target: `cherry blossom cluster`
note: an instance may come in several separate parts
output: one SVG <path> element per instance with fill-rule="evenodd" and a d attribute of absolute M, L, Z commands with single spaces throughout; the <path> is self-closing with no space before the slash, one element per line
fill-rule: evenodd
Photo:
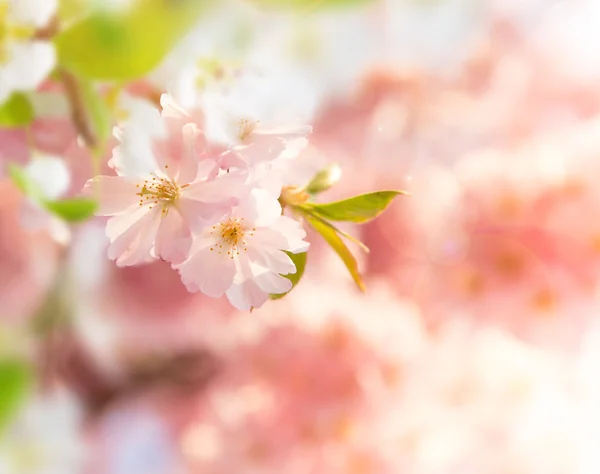
<path fill-rule="evenodd" d="M 114 150 L 109 165 L 116 171 L 116 176 L 98 176 L 86 182 L 85 191 L 99 200 L 98 215 L 110 217 L 105 231 L 110 241 L 108 256 L 120 266 L 132 266 L 158 259 L 168 262 L 180 273 L 183 282 L 189 291 L 202 293 L 217 298 L 225 295 L 236 308 L 246 310 L 262 306 L 272 294 L 284 294 L 292 288 L 291 280 L 281 276 L 296 273 L 296 266 L 287 253 L 297 254 L 308 251 L 309 244 L 304 240 L 306 233 L 299 222 L 283 214 L 279 198 L 283 187 L 277 173 L 270 172 L 283 160 L 288 160 L 300 151 L 307 142 L 305 138 L 311 127 L 301 126 L 284 130 L 264 128 L 260 123 L 247 119 L 238 120 L 232 142 L 227 145 L 211 142 L 205 133 L 205 118 L 202 114 L 185 112 L 166 94 L 161 97 L 161 111 L 145 119 L 154 123 L 142 130 L 135 126 L 134 119 L 114 131 L 120 143 Z"/>

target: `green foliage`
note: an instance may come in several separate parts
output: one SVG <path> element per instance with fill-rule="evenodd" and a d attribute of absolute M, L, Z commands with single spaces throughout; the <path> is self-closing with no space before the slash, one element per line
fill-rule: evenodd
<path fill-rule="evenodd" d="M 286 252 L 291 259 L 294 263 L 296 267 L 296 273 L 285 275 L 281 275 L 283 276 L 291 281 L 293 285 L 292 289 L 298 284 L 304 273 L 306 265 L 307 259 L 307 252 L 295 254 L 288 252 Z M 274 300 L 280 299 L 287 295 L 289 292 L 281 294 L 273 294 L 269 297 Z"/>
<path fill-rule="evenodd" d="M 73 199 L 68 199 L 52 201 L 45 201 L 44 205 L 47 210 L 64 220 L 71 223 L 75 223 L 87 220 L 92 216 L 97 208 L 97 202 L 91 199 L 85 198 L 71 198 Z"/>
<path fill-rule="evenodd" d="M 21 167 L 13 163 L 10 163 L 7 168 L 9 176 L 13 182 L 19 189 L 25 195 L 34 199 L 39 199 L 41 195 L 39 189 L 35 183 L 27 174 Z"/>
<path fill-rule="evenodd" d="M 6 101 L 0 105 L 0 126 L 13 128 L 26 126 L 32 122 L 34 118 L 34 111 L 32 105 L 24 94 L 19 93 L 15 93 Z"/>
<path fill-rule="evenodd" d="M 141 77 L 157 66 L 163 58 L 189 30 L 211 0 L 136 0 L 128 10 L 117 13 L 102 10 L 98 10 L 65 30 L 54 39 L 60 64 L 78 75 L 91 79 L 114 80 L 129 80 Z"/>
<path fill-rule="evenodd" d="M 357 261 L 334 228 L 322 220 L 308 214 L 304 214 L 308 223 L 319 233 L 338 255 L 346 266 L 359 289 L 363 291 L 367 290 L 358 269 L 358 265 Z"/>
<path fill-rule="evenodd" d="M 31 368 L 22 361 L 9 359 L 4 359 L 0 361 L 0 431 L 4 430 L 11 421 L 22 405 L 31 389 L 33 382 L 33 378 Z"/>
<path fill-rule="evenodd" d="M 365 223 L 377 217 L 383 212 L 396 196 L 407 193 L 400 191 L 382 191 L 365 194 L 348 199 L 331 203 L 321 204 L 307 203 L 303 205 L 304 209 L 325 219 L 336 221 L 344 221 L 358 223 Z"/>
<path fill-rule="evenodd" d="M 336 164 L 331 164 L 316 174 L 308 185 L 306 186 L 305 191 L 312 195 L 318 194 L 328 190 L 335 184 L 338 182 L 341 176 L 341 168 Z"/>

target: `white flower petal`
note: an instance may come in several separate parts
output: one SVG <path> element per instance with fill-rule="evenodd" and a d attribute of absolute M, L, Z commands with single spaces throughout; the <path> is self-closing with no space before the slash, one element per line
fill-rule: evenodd
<path fill-rule="evenodd" d="M 97 176 L 86 183 L 84 187 L 84 193 L 97 200 L 99 206 L 95 215 L 104 216 L 118 215 L 126 212 L 130 212 L 132 207 L 139 206 L 140 197 L 137 195 L 139 188 L 135 186 L 137 180 L 121 176 Z"/>
<path fill-rule="evenodd" d="M 243 218 L 257 226 L 268 227 L 274 224 L 281 215 L 282 210 L 279 202 L 273 195 L 266 190 L 260 189 L 253 189 L 248 199 L 244 199 L 235 210 L 236 215 Z"/>
<path fill-rule="evenodd" d="M 46 155 L 40 155 L 32 160 L 25 169 L 26 174 L 32 179 L 36 186 L 43 194 L 46 199 L 54 200 L 66 193 L 70 185 L 71 179 L 70 173 L 68 168 L 64 161 L 57 157 Z"/>
<path fill-rule="evenodd" d="M 43 41 L 30 41 L 32 42 L 11 43 L 9 51 L 10 59 L 4 66 L 0 67 L 0 76 L 2 80 L 0 83 L 0 87 L 6 87 L 13 91 L 27 91 L 35 89 L 43 82 L 54 67 L 56 63 L 56 56 L 54 48 L 51 43 Z M 0 91 L 0 96 L 3 95 L 4 91 Z"/>
<path fill-rule="evenodd" d="M 187 258 L 189 250 L 192 244 L 192 239 L 189 226 L 177 209 L 171 208 L 162 218 L 156 236 L 155 249 L 155 253 L 157 257 L 175 264 L 182 262 Z"/>
<path fill-rule="evenodd" d="M 177 267 L 181 275 L 182 281 L 188 290 L 193 292 L 198 290 L 209 296 L 217 298 L 221 297 L 231 286 L 233 282 L 235 273 L 235 261 L 224 253 L 218 254 L 218 247 L 212 242 L 207 240 L 203 240 L 199 242 L 195 242 L 195 247 L 201 246 L 201 248 L 194 248 L 191 253 L 192 255 L 187 261 Z"/>
<path fill-rule="evenodd" d="M 116 260 L 117 266 L 122 267 L 135 265 L 147 262 L 151 259 L 151 252 L 160 222 L 161 212 L 160 207 L 155 207 L 144 215 L 126 230 L 115 238 L 109 247 L 108 252 L 109 259 Z"/>
<path fill-rule="evenodd" d="M 260 308 L 269 298 L 269 293 L 262 290 L 255 280 L 250 279 L 239 283 L 234 283 L 226 293 L 228 299 L 235 308 L 242 311 L 248 311 L 254 308 Z"/>
<path fill-rule="evenodd" d="M 46 26 L 52 18 L 58 7 L 58 0 L 9 0 L 9 9 L 13 20 L 21 24 L 33 26 L 39 28 Z"/>

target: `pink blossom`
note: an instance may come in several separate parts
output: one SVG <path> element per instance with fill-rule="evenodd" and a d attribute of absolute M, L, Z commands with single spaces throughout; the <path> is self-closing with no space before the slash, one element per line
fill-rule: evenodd
<path fill-rule="evenodd" d="M 23 230 L 19 221 L 19 211 L 24 199 L 21 192 L 9 182 L 5 180 L 0 182 L 0 192 L 3 198 L 0 207 L 0 253 L 2 257 L 0 261 L 0 305 L 2 309 L 2 320 L 7 321 L 20 321 L 32 315 L 45 298 L 45 294 L 50 288 L 57 268 L 59 257 L 59 247 L 44 233 L 31 233 Z"/>
<path fill-rule="evenodd" d="M 121 266 L 127 266 L 145 262 L 155 256 L 174 263 L 182 261 L 186 256 L 192 242 L 192 232 L 225 212 L 238 201 L 234 196 L 242 191 L 243 179 L 232 173 L 217 178 L 218 168 L 217 162 L 206 155 L 202 135 L 195 123 L 187 122 L 188 116 L 163 96 L 163 110 L 161 118 L 165 130 L 158 127 L 154 135 L 147 137 L 127 134 L 127 130 L 116 132 L 122 144 L 114 150 L 112 162 L 119 176 L 99 176 L 86 183 L 87 192 L 96 192 L 100 203 L 98 215 L 113 217 L 108 221 L 106 231 L 111 243 L 107 254 Z M 141 158 L 144 162 L 134 167 L 130 165 Z M 148 171 L 143 173 L 144 165 Z"/>
<path fill-rule="evenodd" d="M 268 299 L 270 294 L 285 293 L 291 289 L 291 282 L 280 275 L 296 273 L 296 267 L 285 251 L 296 253 L 306 252 L 309 245 L 303 240 L 306 234 L 300 224 L 291 218 L 281 215 L 281 205 L 266 190 L 254 189 L 248 198 L 214 225 L 207 228 L 196 237 L 187 260 L 177 267 L 188 290 L 199 291 L 216 298 L 226 294 L 231 303 L 238 309 L 245 310 L 262 306 Z"/>

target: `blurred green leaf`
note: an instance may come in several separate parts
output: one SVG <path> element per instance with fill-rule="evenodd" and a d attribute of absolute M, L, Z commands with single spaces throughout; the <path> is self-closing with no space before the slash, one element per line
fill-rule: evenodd
<path fill-rule="evenodd" d="M 366 288 L 358 269 L 358 264 L 356 259 L 335 230 L 325 222 L 311 215 L 305 214 L 305 217 L 308 223 L 319 233 L 338 255 L 342 260 L 349 271 L 356 284 L 361 291 L 365 291 Z"/>
<path fill-rule="evenodd" d="M 34 199 L 41 199 L 41 192 L 38 188 L 37 184 L 30 178 L 23 168 L 16 164 L 10 163 L 7 167 L 8 174 L 13 182 L 25 195 Z"/>
<path fill-rule="evenodd" d="M 331 188 L 334 184 L 338 182 L 341 176 L 341 169 L 339 165 L 335 164 L 331 164 L 317 173 L 306 187 L 305 191 L 310 194 L 318 194 Z"/>
<path fill-rule="evenodd" d="M 396 196 L 407 193 L 401 191 L 382 191 L 365 194 L 344 200 L 325 204 L 319 204 L 307 203 L 302 206 L 303 209 L 326 219 L 337 221 L 344 221 L 358 223 L 365 223 L 377 217 L 383 212 Z"/>
<path fill-rule="evenodd" d="M 74 223 L 83 221 L 88 219 L 93 215 L 97 208 L 97 202 L 91 199 L 85 198 L 74 198 L 70 199 L 51 201 L 45 201 L 44 205 L 47 210 L 66 221 Z"/>
<path fill-rule="evenodd" d="M 26 126 L 32 122 L 35 116 L 33 108 L 31 104 L 25 95 L 20 93 L 16 93 L 11 95 L 8 100 L 0 105 L 0 126 L 13 128 Z"/>
<path fill-rule="evenodd" d="M 0 431 L 6 428 L 18 411 L 25 400 L 33 384 L 33 376 L 30 367 L 21 360 L 0 360 Z"/>
<path fill-rule="evenodd" d="M 96 12 L 62 32 L 55 40 L 60 64 L 81 76 L 93 79 L 118 80 L 129 80 L 143 76 L 157 66 L 163 58 L 190 29 L 211 0 L 136 0 L 126 11 L 118 13 L 101 10 Z"/>
<path fill-rule="evenodd" d="M 291 290 L 298 284 L 304 273 L 306 265 L 307 259 L 307 252 L 300 253 L 296 254 L 289 252 L 284 252 L 291 258 L 294 263 L 296 267 L 296 273 L 292 274 L 282 275 L 284 277 L 290 280 L 293 285 Z M 280 299 L 289 294 L 289 292 L 281 294 L 273 294 L 269 297 L 274 300 Z"/>

